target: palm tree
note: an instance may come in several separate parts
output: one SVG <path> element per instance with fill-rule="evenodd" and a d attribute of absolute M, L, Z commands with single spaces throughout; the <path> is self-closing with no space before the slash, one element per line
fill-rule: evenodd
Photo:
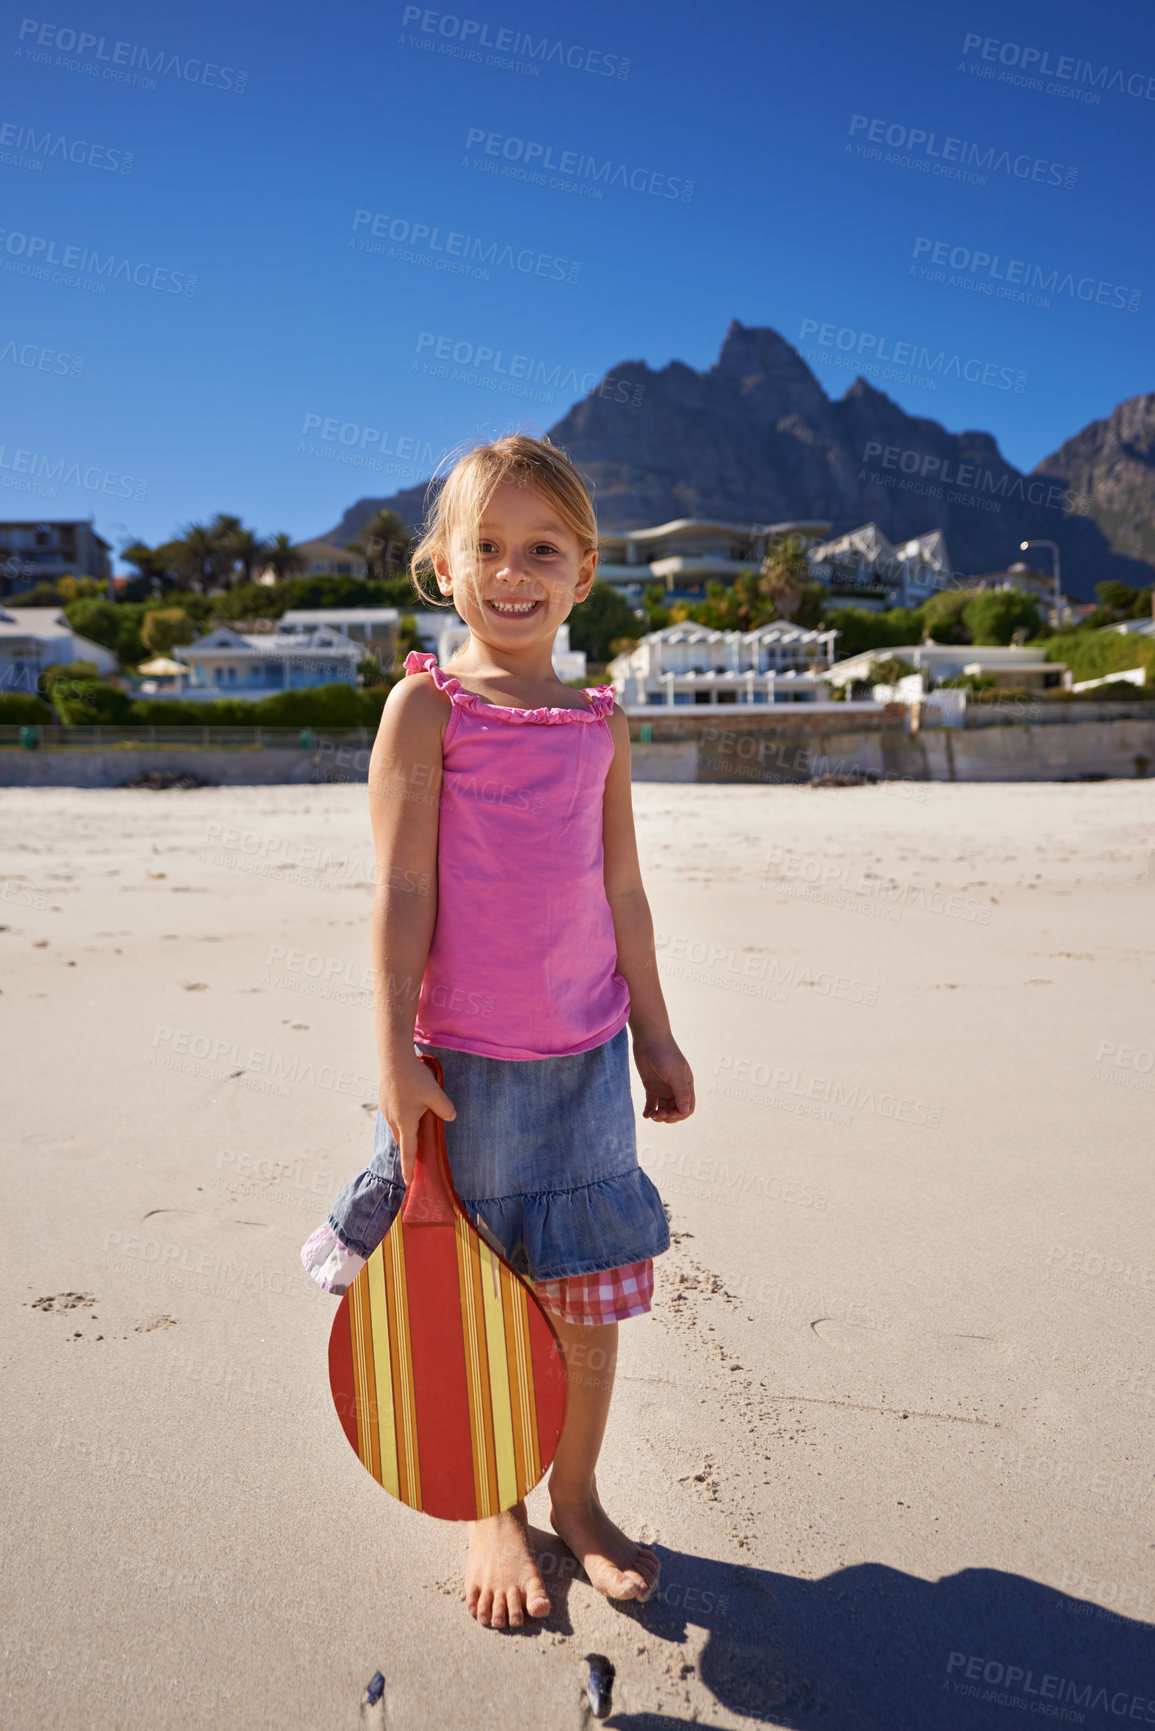
<path fill-rule="evenodd" d="M 241 567 L 243 580 L 247 585 L 253 581 L 254 568 L 267 557 L 268 546 L 250 530 L 242 527 L 232 535 L 230 545 L 234 557 Z"/>
<path fill-rule="evenodd" d="M 773 602 L 778 616 L 784 620 L 792 620 L 800 609 L 809 578 L 809 563 L 804 543 L 799 536 L 787 534 L 769 545 L 761 565 L 758 591 Z"/>
<path fill-rule="evenodd" d="M 224 587 L 231 587 L 235 577 L 238 538 L 245 534 L 241 518 L 235 514 L 217 513 L 208 528 L 216 540 L 219 551 L 218 576 Z"/>
<path fill-rule="evenodd" d="M 234 560 L 232 553 L 222 535 L 221 524 L 230 521 L 219 517 L 210 524 L 193 523 L 186 526 L 176 544 L 181 572 L 193 586 L 206 595 L 213 589 L 221 587 L 227 588 L 231 582 Z"/>
<path fill-rule="evenodd" d="M 272 569 L 277 583 L 286 580 L 302 571 L 307 562 L 306 556 L 293 544 L 290 536 L 284 533 L 277 533 L 268 541 L 265 551 L 267 566 Z"/>
<path fill-rule="evenodd" d="M 350 543 L 347 550 L 361 552 L 366 560 L 366 577 L 385 579 L 403 570 L 408 560 L 413 538 L 406 526 L 394 512 L 382 508 L 362 529 L 360 542 Z"/>

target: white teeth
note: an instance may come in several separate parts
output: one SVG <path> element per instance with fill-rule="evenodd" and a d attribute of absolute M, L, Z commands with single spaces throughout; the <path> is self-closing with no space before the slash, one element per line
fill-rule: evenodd
<path fill-rule="evenodd" d="M 490 604 L 500 611 L 511 613 L 522 613 L 530 611 L 536 606 L 536 602 L 519 603 L 503 602 L 494 600 Z"/>

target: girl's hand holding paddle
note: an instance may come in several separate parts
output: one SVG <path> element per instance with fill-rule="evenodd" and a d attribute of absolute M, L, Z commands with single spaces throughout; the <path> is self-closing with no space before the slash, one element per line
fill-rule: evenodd
<path fill-rule="evenodd" d="M 693 1079 L 690 1066 L 671 1035 L 641 1041 L 635 1036 L 633 1043 L 634 1061 L 645 1087 L 646 1101 L 643 1116 L 657 1122 L 675 1123 L 689 1117 L 695 1108 Z"/>
<path fill-rule="evenodd" d="M 452 1121 L 457 1115 L 453 1103 L 437 1083 L 429 1066 L 423 1063 L 414 1051 L 400 1054 L 387 1065 L 379 1090 L 378 1103 L 400 1150 L 403 1180 L 407 1187 L 411 1183 L 416 1162 L 418 1125 L 426 1109 L 431 1109 L 441 1120 Z"/>

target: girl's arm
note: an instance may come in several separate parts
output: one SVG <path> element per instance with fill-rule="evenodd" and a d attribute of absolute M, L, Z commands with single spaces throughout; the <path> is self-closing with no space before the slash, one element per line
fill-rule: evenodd
<path fill-rule="evenodd" d="M 370 810 L 376 854 L 376 880 L 371 935 L 377 1044 L 380 1068 L 379 1104 L 400 1149 L 403 1180 L 409 1184 L 415 1163 L 418 1122 L 428 1106 L 444 1119 L 455 1118 L 453 1105 L 414 1051 L 414 1032 L 419 996 L 437 917 L 437 848 L 442 767 L 442 738 L 449 705 L 427 675 L 414 675 L 394 686 L 385 704 L 369 767 Z"/>
<path fill-rule="evenodd" d="M 603 814 L 603 841 L 605 885 L 617 942 L 617 969 L 629 986 L 634 1060 L 647 1091 L 644 1117 L 663 1122 L 678 1122 L 694 1112 L 694 1086 L 690 1067 L 674 1040 L 658 972 L 651 912 L 641 878 L 632 808 L 628 720 L 623 710 L 615 703 L 609 724 L 615 750 L 605 787 Z"/>

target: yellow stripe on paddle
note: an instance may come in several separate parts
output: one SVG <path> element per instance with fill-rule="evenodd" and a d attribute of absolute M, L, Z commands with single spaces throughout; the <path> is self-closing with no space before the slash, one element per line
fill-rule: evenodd
<path fill-rule="evenodd" d="M 481 1270 L 481 1283 L 492 1408 L 493 1435 L 500 1507 L 508 1508 L 518 1501 L 525 1487 L 517 1482 L 509 1365 L 507 1361 L 502 1299 L 499 1281 L 503 1284 L 508 1280 L 507 1272 L 496 1259 L 488 1246 L 482 1242 L 478 1245 Z"/>
<path fill-rule="evenodd" d="M 402 1232 L 391 1232 L 385 1242 L 390 1255 L 385 1271 L 390 1327 L 390 1343 L 393 1377 L 393 1390 L 401 1500 L 414 1509 L 421 1510 L 420 1465 L 416 1421 L 411 1342 L 410 1338 L 406 1273 Z"/>
<path fill-rule="evenodd" d="M 371 1257 L 368 1262 L 369 1304 L 373 1322 L 372 1341 L 377 1400 L 376 1416 L 380 1453 L 380 1484 L 395 1497 L 400 1497 L 400 1485 L 393 1389 L 393 1370 L 391 1361 L 388 1304 L 385 1276 L 381 1257 Z"/>
<path fill-rule="evenodd" d="M 486 1367 L 482 1361 L 484 1342 L 480 1271 L 477 1255 L 478 1238 L 459 1217 L 455 1226 L 467 1393 L 474 1474 L 476 1518 L 485 1518 L 497 1512 L 497 1486 L 492 1459 Z"/>

